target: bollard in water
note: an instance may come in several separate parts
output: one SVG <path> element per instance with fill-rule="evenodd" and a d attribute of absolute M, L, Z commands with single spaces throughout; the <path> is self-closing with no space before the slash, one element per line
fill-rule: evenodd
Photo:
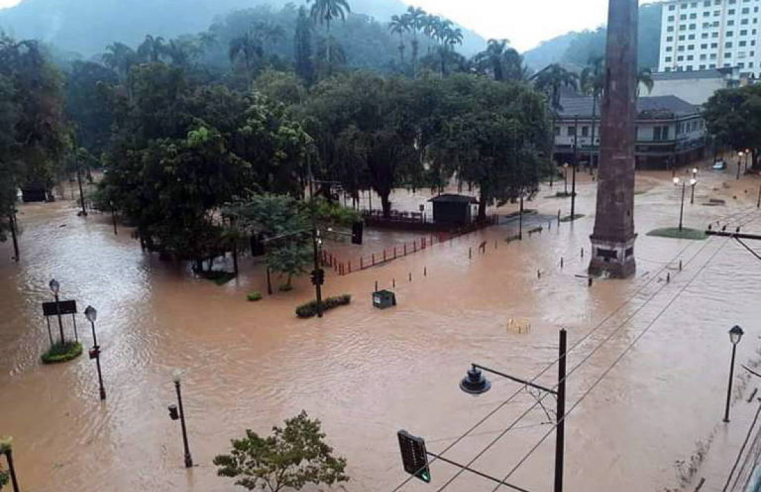
<path fill-rule="evenodd" d="M 537 272 L 537 278 L 540 279 L 541 277 L 541 270 L 538 269 Z"/>
<path fill-rule="evenodd" d="M 563 269 L 564 267 L 564 259 L 565 258 L 561 257 L 560 262 L 560 268 Z"/>
<path fill-rule="evenodd" d="M 427 276 L 427 267 L 424 267 L 424 276 L 428 277 Z"/>
<path fill-rule="evenodd" d="M 548 221 L 548 231 L 551 230 L 551 226 L 552 222 L 550 221 Z"/>
<path fill-rule="evenodd" d="M 375 292 L 379 291 L 378 290 L 378 282 L 376 279 L 375 284 Z"/>
<path fill-rule="evenodd" d="M 558 224 L 560 224 L 561 218 L 561 210 L 558 210 L 557 217 Z"/>
<path fill-rule="evenodd" d="M 412 279 L 412 275 L 410 271 L 409 273 L 409 280 L 411 283 Z"/>
<path fill-rule="evenodd" d="M 395 288 L 396 286 L 395 278 L 393 279 L 392 280 L 392 287 Z"/>
<path fill-rule="evenodd" d="M 670 272 L 668 272 L 667 275 L 667 280 L 666 278 L 667 283 L 670 283 Z"/>
<path fill-rule="evenodd" d="M 584 249 L 582 246 L 581 251 L 581 258 L 584 258 Z"/>
<path fill-rule="evenodd" d="M 683 267 L 683 264 L 681 259 L 679 262 L 679 271 L 682 271 Z"/>
<path fill-rule="evenodd" d="M 498 243 L 497 240 L 495 240 L 494 245 L 495 249 L 499 248 L 498 247 Z"/>
<path fill-rule="evenodd" d="M 593 279 L 592 277 L 588 277 L 588 286 L 591 287 L 592 287 L 593 283 Z"/>
<path fill-rule="evenodd" d="M 469 247 L 469 259 L 472 259 L 472 247 Z"/>

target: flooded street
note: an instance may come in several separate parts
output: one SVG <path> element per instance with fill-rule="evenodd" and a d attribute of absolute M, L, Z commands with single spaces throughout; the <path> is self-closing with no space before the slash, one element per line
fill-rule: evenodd
<path fill-rule="evenodd" d="M 262 269 L 247 258 L 241 264 L 241 277 L 223 286 L 193 278 L 186 269 L 144 253 L 125 227 L 115 236 L 108 216 L 77 217 L 75 201 L 20 206 L 22 262 L 12 263 L 10 243 L 0 244 L 0 434 L 14 436 L 14 459 L 24 492 L 92 491 L 242 491 L 217 474 L 211 460 L 248 428 L 262 434 L 303 409 L 321 420 L 329 441 L 348 461 L 346 490 L 356 492 L 392 491 L 408 477 L 402 469 L 395 432 L 400 429 L 425 437 L 429 451 L 439 452 L 521 388 L 514 383 L 492 379 L 493 390 L 477 398 L 461 393 L 457 384 L 474 361 L 529 380 L 545 369 L 537 384 L 555 385 L 558 329 L 569 329 L 566 447 L 566 490 L 579 492 L 693 490 L 700 476 L 707 479 L 701 491 L 720 491 L 757 406 L 746 398 L 761 381 L 749 379 L 739 366 L 761 363 L 761 263 L 730 238 L 693 241 L 647 237 L 652 228 L 677 226 L 680 194 L 667 172 L 638 175 L 636 277 L 628 281 L 598 280 L 589 288 L 585 276 L 594 214 L 595 183 L 580 175 L 576 210 L 586 216 L 573 223 L 556 224 L 557 210 L 569 214 L 570 199 L 551 198 L 547 187 L 526 207 L 539 210 L 532 223 L 552 222 L 551 229 L 509 244 L 503 240 L 518 227 L 515 220 L 443 243 L 380 267 L 326 279 L 327 295 L 352 293 L 352 305 L 329 312 L 323 319 L 298 320 L 292 309 L 313 295 L 307 278 L 298 279 L 291 293 L 277 293 L 257 303 L 245 302 L 250 290 L 266 291 Z M 47 286 L 52 277 L 60 282 L 62 299 L 76 299 L 80 312 L 90 303 L 98 309 L 98 339 L 108 400 L 100 403 L 94 362 L 85 355 L 67 364 L 44 366 L 38 361 L 49 342 L 40 303 L 53 300 Z M 685 204 L 685 226 L 701 229 L 716 220 L 761 233 L 761 213 L 755 208 L 760 179 L 705 172 L 701 172 L 694 205 Z M 553 428 L 542 408 L 534 408 L 472 466 L 502 478 Z M 537 401 L 523 390 L 445 455 L 450 459 L 467 463 Z M 551 491 L 555 434 L 551 434 L 507 481 L 533 491 Z M 170 420 L 165 407 L 174 401 L 173 371 L 181 370 L 191 451 L 197 467 L 184 469 L 179 423 Z M 731 346 L 727 332 L 736 323 L 747 333 L 738 347 L 737 395 L 731 424 L 722 423 Z M 400 490 L 437 492 L 458 470 L 439 461 L 432 465 L 432 484 L 412 480 Z M 465 472 L 445 488 L 451 492 L 492 491 L 493 483 Z M 682 481 L 676 461 L 688 461 L 701 445 L 708 445 L 708 466 Z M 387 289 L 396 281 L 397 308 L 377 311 L 370 303 L 374 282 Z M 370 252 L 407 239 L 407 235 L 370 234 L 379 244 L 362 246 Z M 413 211 L 428 194 L 402 194 L 395 200 Z M 85 347 L 92 345 L 89 326 L 81 314 L 76 321 Z M 507 329 L 510 318 L 531 323 L 528 333 Z M 710 198 L 726 199 L 726 206 L 702 206 Z M 500 214 L 517 210 L 510 204 Z M 486 240 L 486 253 L 476 250 Z"/>

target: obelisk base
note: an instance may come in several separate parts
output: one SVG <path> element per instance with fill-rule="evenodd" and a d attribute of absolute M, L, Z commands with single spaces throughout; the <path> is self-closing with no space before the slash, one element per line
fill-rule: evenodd
<path fill-rule="evenodd" d="M 609 277 L 622 279 L 630 277 L 634 275 L 636 271 L 636 265 L 634 253 L 634 245 L 636 238 L 636 234 L 632 238 L 624 242 L 606 240 L 590 237 L 592 245 L 592 258 L 588 270 L 589 274 L 595 276 L 607 275 Z"/>

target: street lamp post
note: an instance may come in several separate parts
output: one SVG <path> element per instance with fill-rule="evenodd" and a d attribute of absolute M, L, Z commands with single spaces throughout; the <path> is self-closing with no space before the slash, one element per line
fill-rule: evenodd
<path fill-rule="evenodd" d="M 477 395 L 487 392 L 491 389 L 491 382 L 483 375 L 484 371 L 494 374 L 556 396 L 556 447 L 555 451 L 554 492 L 563 492 L 564 464 L 565 412 L 566 377 L 567 331 L 561 328 L 559 336 L 558 382 L 556 391 L 552 389 L 476 364 L 472 364 L 466 375 L 460 382 L 460 389 L 468 394 Z"/>
<path fill-rule="evenodd" d="M 761 184 L 759 187 L 759 192 L 757 202 L 757 208 L 761 208 Z"/>
<path fill-rule="evenodd" d="M 674 184 L 677 185 L 682 184 L 681 202 L 680 207 L 679 231 L 683 231 L 683 222 L 684 206 L 686 190 L 687 181 L 685 180 L 683 181 L 676 177 L 673 180 Z M 690 185 L 693 186 L 698 182 L 693 177 L 690 181 Z"/>
<path fill-rule="evenodd" d="M 730 422 L 729 416 L 730 414 L 730 405 L 733 377 L 736 352 L 736 348 L 744 333 L 742 329 L 739 325 L 735 325 L 732 329 L 729 330 L 730 341 L 732 345 L 732 352 L 729 378 L 726 402 L 724 421 L 726 423 Z"/>
<path fill-rule="evenodd" d="M 738 180 L 740 179 L 740 175 L 742 160 L 744 154 L 741 150 L 740 152 L 738 152 L 737 168 L 737 172 L 736 179 Z"/>
<path fill-rule="evenodd" d="M 65 341 L 60 306 L 59 293 L 60 289 L 60 285 L 58 281 L 54 279 L 52 279 L 49 284 L 49 288 L 54 295 L 60 334 L 60 342 L 62 346 Z"/>
<path fill-rule="evenodd" d="M 189 447 L 185 420 L 181 390 L 181 377 L 178 371 L 174 375 L 174 383 L 177 395 L 178 402 L 178 406 L 173 404 L 168 406 L 169 415 L 172 420 L 180 420 L 183 440 L 185 467 L 189 468 L 193 467 L 193 463 Z"/>
<path fill-rule="evenodd" d="M 97 318 L 97 313 L 96 309 L 89 305 L 84 312 L 86 317 L 91 324 L 93 340 L 93 347 L 90 353 L 90 358 L 95 358 L 97 370 L 99 385 L 100 397 L 101 401 L 106 399 L 106 393 L 104 387 L 100 362 L 100 348 L 97 342 L 95 327 L 95 322 Z"/>

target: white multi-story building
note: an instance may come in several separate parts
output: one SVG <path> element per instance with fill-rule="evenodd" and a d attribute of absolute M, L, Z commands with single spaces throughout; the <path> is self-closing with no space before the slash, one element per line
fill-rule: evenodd
<path fill-rule="evenodd" d="M 668 1 L 663 6 L 659 67 L 659 72 L 694 71 L 730 67 L 737 67 L 741 74 L 756 78 L 761 75 L 761 27 L 759 23 L 761 0 L 710 0 L 688 1 Z"/>

